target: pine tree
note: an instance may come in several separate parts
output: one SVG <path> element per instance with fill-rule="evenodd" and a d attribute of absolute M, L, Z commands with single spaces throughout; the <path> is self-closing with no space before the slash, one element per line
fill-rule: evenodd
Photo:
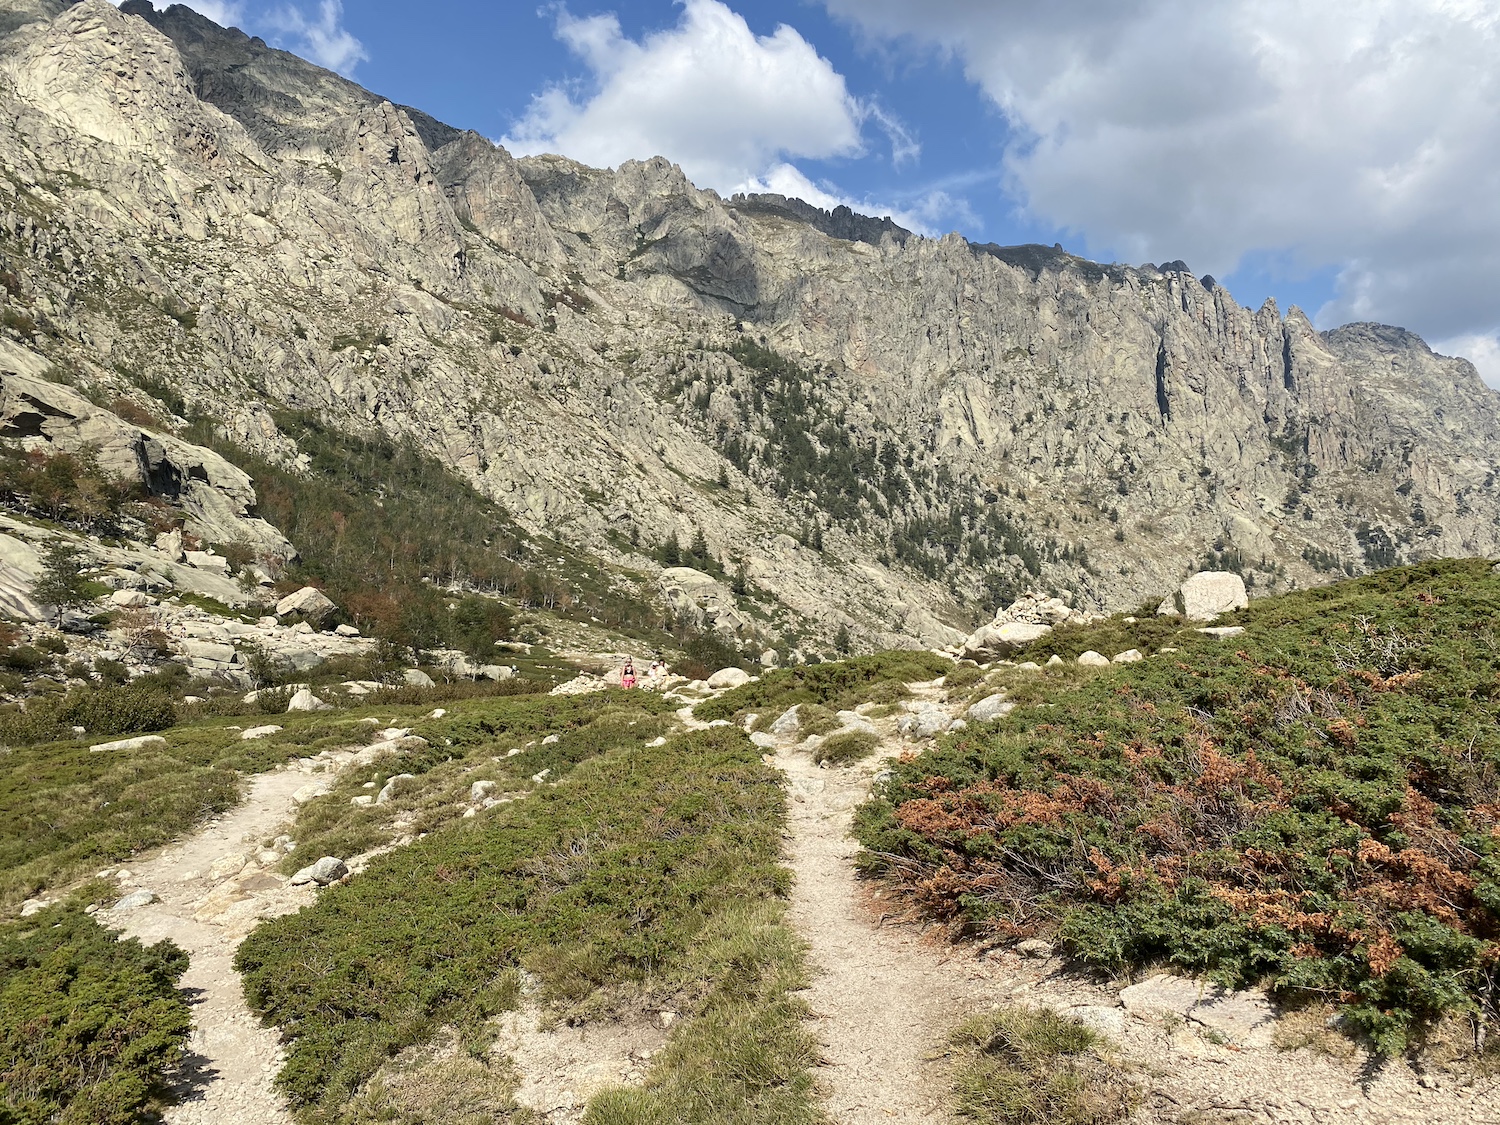
<path fill-rule="evenodd" d="M 55 606 L 59 622 L 65 610 L 78 608 L 91 600 L 88 591 L 88 581 L 84 573 L 80 554 L 76 548 L 62 539 L 54 539 L 44 550 L 42 558 L 42 570 L 33 587 L 33 596 L 40 604 Z"/>
<path fill-rule="evenodd" d="M 660 559 L 663 566 L 668 567 L 675 567 L 682 564 L 680 543 L 674 530 L 660 548 Z"/>

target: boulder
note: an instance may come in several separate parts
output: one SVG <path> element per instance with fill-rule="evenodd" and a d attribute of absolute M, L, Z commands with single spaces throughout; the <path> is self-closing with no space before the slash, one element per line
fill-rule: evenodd
<path fill-rule="evenodd" d="M 90 751 L 96 753 L 119 751 L 127 751 L 143 749 L 149 747 L 166 745 L 167 741 L 164 737 L 157 735 L 147 735 L 118 740 L 92 746 Z"/>
<path fill-rule="evenodd" d="M 935 704 L 926 704 L 902 717 L 897 723 L 897 730 L 915 740 L 929 739 L 950 729 L 953 719 L 947 711 Z"/>
<path fill-rule="evenodd" d="M 274 725 L 262 725 L 244 730 L 240 736 L 241 740 L 256 740 L 267 737 L 282 730 L 282 726 Z"/>
<path fill-rule="evenodd" d="M 712 690 L 729 689 L 734 688 L 750 682 L 751 678 L 750 674 L 739 668 L 723 668 L 712 674 L 707 681 L 707 686 Z"/>
<path fill-rule="evenodd" d="M 1246 607 L 1249 601 L 1243 579 L 1235 573 L 1209 571 L 1196 573 L 1183 583 L 1176 593 L 1162 602 L 1157 611 L 1159 615 L 1179 615 L 1195 621 L 1210 621 L 1223 613 Z"/>
<path fill-rule="evenodd" d="M 332 709 L 331 705 L 318 698 L 307 688 L 302 688 L 295 693 L 289 701 L 286 709 L 287 713 L 300 712 L 327 711 Z"/>
<path fill-rule="evenodd" d="M 1007 714 L 1015 708 L 1015 704 L 1007 702 L 1003 693 L 995 693 L 980 700 L 969 707 L 966 713 L 968 718 L 975 722 L 988 722 Z"/>
<path fill-rule="evenodd" d="M 1115 655 L 1112 659 L 1112 663 L 1117 664 L 1122 664 L 1139 662 L 1144 659 L 1143 654 L 1138 650 L 1134 649 L 1130 649 Z"/>
<path fill-rule="evenodd" d="M 340 624 L 334 628 L 335 635 L 347 638 L 352 638 L 361 636 L 360 630 L 352 626 L 345 624 Z"/>
<path fill-rule="evenodd" d="M 303 868 L 293 875 L 290 881 L 291 885 L 298 886 L 311 883 L 320 886 L 327 886 L 347 876 L 349 872 L 346 862 L 336 857 L 324 856 L 312 865 Z"/>
<path fill-rule="evenodd" d="M 756 746 L 763 749 L 775 749 L 778 744 L 778 739 L 773 735 L 763 732 L 754 732 L 748 736 L 752 743 Z"/>
<path fill-rule="evenodd" d="M 296 804 L 301 805 L 328 794 L 331 790 L 332 786 L 330 781 L 324 779 L 309 783 L 299 788 L 293 793 L 292 798 Z"/>
<path fill-rule="evenodd" d="M 185 557 L 187 565 L 203 570 L 212 570 L 227 575 L 229 568 L 229 563 L 227 559 L 210 551 L 185 551 Z"/>
<path fill-rule="evenodd" d="M 497 782 L 490 780 L 482 780 L 471 783 L 470 791 L 470 803 L 476 805 L 481 803 L 487 798 L 493 795 L 497 788 Z"/>
<path fill-rule="evenodd" d="M 128 894 L 118 900 L 112 908 L 112 912 L 121 913 L 158 902 L 158 896 L 150 890 L 142 889 Z"/>
<path fill-rule="evenodd" d="M 1095 619 L 1094 615 L 1073 609 L 1060 599 L 1029 591 L 996 615 L 993 621 L 971 634 L 960 646 L 961 655 L 982 662 L 988 658 L 1007 655 L 1046 636 L 1055 626 L 1066 623 L 1086 624 Z"/>
<path fill-rule="evenodd" d="M 419 669 L 411 668 L 403 672 L 403 681 L 409 686 L 429 688 L 434 686 L 434 682 L 429 675 Z"/>
<path fill-rule="evenodd" d="M 277 604 L 275 612 L 278 618 L 298 614 L 310 620 L 319 620 L 335 609 L 336 605 L 319 590 L 309 585 L 281 599 Z"/>
<path fill-rule="evenodd" d="M 239 853 L 233 853 L 220 858 L 211 865 L 209 871 L 209 878 L 214 881 L 219 881 L 239 874 L 249 861 L 246 855 Z"/>
<path fill-rule="evenodd" d="M 1077 657 L 1076 663 L 1083 666 L 1098 667 L 1106 667 L 1110 665 L 1110 659 L 1095 651 L 1088 650 Z"/>
<path fill-rule="evenodd" d="M 743 632 L 752 622 L 737 608 L 735 596 L 730 588 L 709 575 L 690 567 L 673 567 L 663 570 L 658 580 L 659 589 L 674 615 L 685 617 L 721 633 L 732 636 Z"/>
<path fill-rule="evenodd" d="M 767 727 L 770 733 L 779 737 L 794 737 L 800 729 L 799 705 L 793 705 Z"/>
<path fill-rule="evenodd" d="M 152 605 L 155 600 L 142 591 L 134 589 L 122 589 L 114 592 L 108 599 L 110 605 L 122 608 L 140 608 Z"/>
<path fill-rule="evenodd" d="M 1220 639 L 1226 639 L 1242 635 L 1247 630 L 1242 626 L 1200 627 L 1197 632 Z"/>
<path fill-rule="evenodd" d="M 404 787 L 407 782 L 415 780 L 415 775 L 408 773 L 404 773 L 391 776 L 380 790 L 376 798 L 376 804 L 385 804 L 392 800 L 398 790 Z"/>

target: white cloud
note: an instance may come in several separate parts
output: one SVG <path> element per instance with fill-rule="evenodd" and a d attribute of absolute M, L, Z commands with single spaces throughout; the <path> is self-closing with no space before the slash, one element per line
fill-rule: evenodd
<path fill-rule="evenodd" d="M 362 43 L 343 26 L 343 13 L 341 0 L 321 0 L 316 17 L 311 18 L 299 8 L 288 5 L 271 10 L 261 21 L 277 36 L 277 44 L 326 68 L 348 76 L 360 62 L 368 59 Z"/>
<path fill-rule="evenodd" d="M 888 133 L 898 160 L 915 158 L 915 142 L 892 116 L 851 96 L 842 75 L 791 27 L 782 24 L 769 36 L 755 36 L 743 18 L 718 0 L 685 0 L 678 25 L 635 41 L 625 36 L 614 14 L 578 18 L 562 10 L 557 23 L 557 36 L 587 65 L 593 78 L 588 89 L 554 84 L 538 95 L 501 144 L 521 154 L 559 152 L 589 164 L 614 166 L 628 159 L 663 155 L 680 164 L 694 183 L 727 192 L 770 174 L 788 159 L 850 157 L 863 153 L 862 124 L 871 118 Z"/>
<path fill-rule="evenodd" d="M 1320 311 L 1320 320 L 1383 319 L 1443 337 L 1494 325 L 1500 310 L 1500 137 L 1500 3 L 1485 0 L 1052 0 L 823 0 L 828 8 L 874 35 L 954 56 L 1003 113 L 1015 133 L 1006 160 L 1005 186 L 1036 219 L 1079 232 L 1091 249 L 1138 261 L 1182 258 L 1221 277 L 1250 251 L 1268 251 L 1308 267 L 1339 267 L 1337 298 Z"/>
<path fill-rule="evenodd" d="M 237 0 L 172 0 L 195 11 L 223 27 L 237 26 L 243 15 L 243 4 Z M 124 0 L 111 0 L 117 7 Z"/>
<path fill-rule="evenodd" d="M 1440 354 L 1462 357 L 1473 363 L 1483 380 L 1492 387 L 1500 389 L 1500 332 L 1489 332 L 1464 335 L 1431 343 L 1432 349 Z"/>

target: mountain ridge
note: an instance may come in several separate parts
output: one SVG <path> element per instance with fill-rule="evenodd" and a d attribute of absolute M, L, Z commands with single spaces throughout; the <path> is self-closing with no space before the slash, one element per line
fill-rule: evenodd
<path fill-rule="evenodd" d="M 1439 357 L 1404 329 L 1354 324 L 1319 333 L 1299 310 L 1241 308 L 1222 286 L 1185 268 L 1091 264 L 1056 247 L 998 247 L 910 234 L 890 222 L 768 196 L 718 197 L 660 157 L 599 171 L 558 156 L 520 158 L 178 6 L 8 3 L 0 5 L 0 65 L 11 124 L 0 134 L 0 253 L 17 284 L 6 300 L 36 331 L 16 338 L 100 393 L 154 402 L 143 386 L 167 385 L 247 449 L 290 462 L 297 449 L 274 425 L 274 409 L 313 410 L 350 429 L 374 428 L 430 451 L 535 532 L 545 530 L 628 566 L 648 566 L 657 544 L 703 535 L 715 559 L 764 594 L 754 636 L 828 636 L 847 625 L 867 644 L 947 643 L 1023 586 L 1050 586 L 1096 606 L 1135 605 L 1204 561 L 1244 568 L 1263 588 L 1279 589 L 1404 558 L 1500 552 L 1500 402 L 1465 361 Z"/>

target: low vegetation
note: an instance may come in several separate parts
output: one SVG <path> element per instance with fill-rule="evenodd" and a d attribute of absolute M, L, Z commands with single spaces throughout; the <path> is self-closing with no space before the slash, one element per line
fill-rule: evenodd
<path fill-rule="evenodd" d="M 1109 1055 L 1104 1037 L 1077 1022 L 1048 1010 L 1009 1006 L 971 1018 L 954 1032 L 951 1041 L 956 1063 L 954 1077 L 956 1108 L 960 1116 L 979 1125 L 1106 1125 L 1128 1119 L 1138 1093 L 1119 1063 Z"/>
<path fill-rule="evenodd" d="M 1484 561 L 1444 560 L 1255 603 L 1241 615 L 1248 632 L 1106 671 L 896 767 L 896 777 L 858 817 L 866 871 L 895 878 L 922 910 L 964 932 L 1004 939 L 1051 932 L 1078 961 L 1112 970 L 1161 962 L 1237 986 L 1260 980 L 1284 996 L 1333 999 L 1345 1027 L 1368 1035 L 1382 1053 L 1400 1052 L 1447 1013 L 1495 1026 L 1500 1017 L 1500 580 Z"/>
<path fill-rule="evenodd" d="M 880 738 L 875 732 L 863 730 L 855 730 L 830 736 L 817 746 L 812 753 L 813 761 L 818 764 L 827 763 L 837 765 L 852 763 L 869 756 L 879 746 Z"/>
<path fill-rule="evenodd" d="M 832 709 L 851 709 L 863 702 L 893 702 L 908 694 L 907 683 L 935 679 L 954 667 L 950 660 L 925 651 L 891 651 L 832 663 L 799 666 L 767 672 L 758 679 L 695 707 L 694 715 L 701 720 L 738 719 L 752 712 L 773 716 L 796 704 L 820 704 Z"/>
<path fill-rule="evenodd" d="M 22 1125 L 133 1125 L 162 1104 L 162 1078 L 180 1063 L 191 1024 L 189 1008 L 177 985 L 189 962 L 186 954 L 167 941 L 146 948 L 134 939 L 122 939 L 84 914 L 82 899 L 48 908 L 27 919 L 0 925 L 0 1121 Z"/>
<path fill-rule="evenodd" d="M 375 1121 L 372 1080 L 403 1050 L 452 1033 L 488 1068 L 486 1021 L 521 1002 L 522 988 L 554 1018 L 581 1020 L 670 1007 L 684 1016 L 641 1089 L 603 1095 L 588 1112 L 595 1125 L 658 1122 L 816 1122 L 808 1070 L 816 1053 L 800 1023 L 805 1011 L 791 993 L 803 983 L 800 947 L 782 920 L 788 875 L 777 863 L 785 807 L 779 779 L 741 732 L 720 727 L 649 746 L 655 726 L 626 722 L 557 784 L 538 787 L 528 797 L 446 825 L 373 862 L 359 879 L 323 892 L 313 908 L 263 924 L 240 948 L 238 959 L 251 1004 L 282 1031 L 289 1055 L 278 1081 L 304 1121 Z M 515 732 L 480 722 L 453 721 L 446 738 L 483 740 L 502 761 Z M 490 1119 L 527 1120 L 512 1108 Z"/>

